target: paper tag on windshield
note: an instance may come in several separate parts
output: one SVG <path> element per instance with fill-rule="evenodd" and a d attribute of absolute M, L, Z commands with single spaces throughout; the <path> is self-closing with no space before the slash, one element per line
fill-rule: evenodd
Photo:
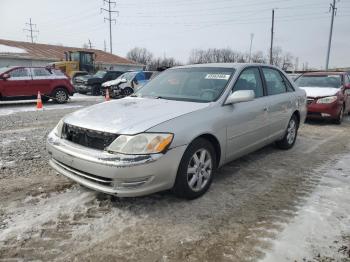
<path fill-rule="evenodd" d="M 228 80 L 230 77 L 230 75 L 226 74 L 207 74 L 205 77 L 205 79 L 209 79 L 222 80 Z"/>

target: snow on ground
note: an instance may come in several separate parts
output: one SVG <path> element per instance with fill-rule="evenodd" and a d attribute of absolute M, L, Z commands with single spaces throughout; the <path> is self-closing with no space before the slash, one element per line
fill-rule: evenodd
<path fill-rule="evenodd" d="M 9 46 L 0 44 L 0 53 L 26 53 L 28 52 L 24 49 Z"/>
<path fill-rule="evenodd" d="M 17 113 L 22 112 L 24 112 L 37 111 L 36 106 L 37 105 L 30 104 L 32 105 L 21 106 L 11 107 L 1 108 L 0 106 L 0 116 L 8 115 Z M 81 105 L 70 105 L 68 102 L 67 104 L 59 105 L 60 104 L 51 105 L 45 104 L 42 110 L 54 110 L 59 109 L 74 108 L 78 108 L 83 106 Z"/>
<path fill-rule="evenodd" d="M 335 165 L 329 164 L 328 166 L 316 171 L 324 173 L 319 185 L 314 192 L 305 205 L 299 210 L 298 214 L 290 224 L 288 224 L 273 244 L 273 250 L 267 254 L 263 261 L 275 262 L 286 261 L 305 261 L 302 259 L 312 259 L 318 257 L 329 257 L 338 261 L 344 256 L 338 252 L 339 246 L 338 242 L 342 243 L 342 237 L 350 236 L 350 165 L 350 153 L 341 158 Z"/>
<path fill-rule="evenodd" d="M 102 96 L 92 96 L 76 93 L 74 95 L 69 98 L 73 101 L 102 101 L 104 100 L 104 97 Z"/>

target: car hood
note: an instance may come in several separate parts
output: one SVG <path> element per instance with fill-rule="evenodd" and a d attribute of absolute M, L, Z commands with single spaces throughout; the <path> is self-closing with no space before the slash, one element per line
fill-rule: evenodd
<path fill-rule="evenodd" d="M 180 116 L 209 106 L 209 103 L 200 103 L 148 98 L 126 97 L 128 98 L 104 102 L 75 112 L 67 116 L 64 120 L 65 123 L 84 128 L 100 131 L 121 134 L 136 134 L 147 130 L 156 125 Z"/>
<path fill-rule="evenodd" d="M 339 90 L 338 88 L 326 87 L 298 87 L 306 91 L 307 97 L 321 97 L 332 96 L 336 95 Z"/>
<path fill-rule="evenodd" d="M 121 82 L 121 79 L 114 79 L 116 80 L 111 80 L 106 82 L 101 85 L 104 87 L 109 87 L 115 85 L 116 85 Z"/>

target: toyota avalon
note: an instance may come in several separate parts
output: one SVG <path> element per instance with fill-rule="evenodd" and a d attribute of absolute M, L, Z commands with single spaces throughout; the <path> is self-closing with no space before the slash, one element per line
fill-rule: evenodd
<path fill-rule="evenodd" d="M 59 173 L 91 189 L 122 197 L 139 196 L 170 189 L 177 195 L 189 199 L 193 199 L 205 193 L 210 186 L 216 169 L 229 162 L 273 142 L 281 149 L 290 149 L 296 141 L 299 125 L 304 122 L 306 114 L 306 94 L 293 83 L 284 72 L 273 66 L 257 64 L 223 64 L 190 65 L 168 69 L 145 85 L 131 96 L 118 100 L 101 103 L 72 113 L 64 117 L 49 135 L 47 141 L 47 150 L 51 156 L 50 165 Z"/>

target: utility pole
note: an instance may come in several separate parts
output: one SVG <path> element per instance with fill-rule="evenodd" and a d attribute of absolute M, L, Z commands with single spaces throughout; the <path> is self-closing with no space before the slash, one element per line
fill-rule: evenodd
<path fill-rule="evenodd" d="M 272 66 L 273 62 L 273 45 L 274 29 L 274 9 L 272 9 L 272 21 L 271 34 L 271 38 L 270 53 L 270 63 Z"/>
<path fill-rule="evenodd" d="M 95 48 L 93 47 L 95 46 L 93 46 L 91 41 L 89 40 L 91 39 L 88 39 L 88 43 L 89 49 Z"/>
<path fill-rule="evenodd" d="M 333 0 L 333 3 L 330 4 L 330 11 L 332 11 L 331 21 L 329 37 L 328 44 L 327 54 L 326 59 L 326 64 L 325 69 L 328 70 L 329 64 L 330 52 L 331 48 L 331 44 L 333 31 L 334 17 L 335 17 L 337 8 L 336 7 L 336 0 Z"/>
<path fill-rule="evenodd" d="M 104 52 L 108 51 L 107 50 L 106 44 L 106 40 L 104 40 Z"/>
<path fill-rule="evenodd" d="M 252 32 L 250 35 L 250 44 L 249 59 L 249 64 L 251 62 L 252 48 L 252 44 L 254 36 L 254 35 Z"/>
<path fill-rule="evenodd" d="M 104 5 L 105 4 L 107 3 L 108 5 L 108 9 L 102 8 L 101 7 L 101 12 L 103 11 L 108 12 L 108 18 L 106 18 L 105 16 L 104 21 L 108 21 L 109 23 L 110 41 L 110 53 L 112 53 L 112 23 L 113 21 L 116 25 L 116 19 L 112 19 L 112 13 L 116 13 L 119 14 L 119 12 L 114 10 L 112 10 L 112 5 L 116 6 L 116 2 L 109 0 L 103 0 Z"/>
<path fill-rule="evenodd" d="M 26 23 L 26 27 L 27 26 L 30 28 L 25 28 L 22 30 L 30 32 L 30 35 L 27 35 L 28 38 L 30 38 L 32 43 L 34 43 L 34 38 L 35 38 L 37 37 L 32 34 L 35 33 L 39 33 L 39 31 L 34 29 L 33 28 L 33 27 L 36 28 L 36 24 L 33 24 L 31 18 L 29 19 L 29 23 Z"/>

